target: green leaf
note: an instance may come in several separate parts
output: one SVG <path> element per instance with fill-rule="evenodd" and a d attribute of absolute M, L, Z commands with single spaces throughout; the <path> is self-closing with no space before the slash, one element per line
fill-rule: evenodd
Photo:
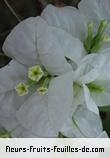
<path fill-rule="evenodd" d="M 102 107 L 99 107 L 99 111 L 102 112 L 110 112 L 110 106 L 106 106 Z"/>
<path fill-rule="evenodd" d="M 102 119 L 103 128 L 107 133 L 110 138 L 110 119 L 109 115 L 110 117 L 110 112 L 106 112 L 105 114 L 105 118 Z"/>

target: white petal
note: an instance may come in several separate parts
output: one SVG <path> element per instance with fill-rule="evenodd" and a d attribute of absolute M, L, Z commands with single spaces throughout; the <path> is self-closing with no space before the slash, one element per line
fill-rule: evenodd
<path fill-rule="evenodd" d="M 65 123 L 61 130 L 62 134 L 66 136 L 66 137 L 75 138 L 83 138 L 84 136 L 80 130 L 79 131 L 79 127 L 78 129 L 77 126 L 73 123 L 72 118 L 68 118 Z"/>
<path fill-rule="evenodd" d="M 47 70 L 50 73 L 54 75 L 57 75 L 62 74 L 71 70 L 72 70 L 71 66 L 68 64 L 64 56 L 64 53 L 62 48 L 53 31 L 52 30 L 44 20 L 40 20 L 38 24 L 37 31 L 37 37 L 38 41 L 37 42 L 37 46 L 39 54 L 39 57 L 42 64 Z"/>
<path fill-rule="evenodd" d="M 105 63 L 105 64 L 101 69 L 99 73 L 100 73 L 100 74 L 96 80 L 96 82 L 104 84 L 105 83 L 110 83 L 110 62 L 109 64 Z"/>
<path fill-rule="evenodd" d="M 43 96 L 38 95 L 37 92 L 31 96 L 24 104 L 17 113 L 17 117 L 21 125 L 25 128 L 30 132 L 31 132 L 36 135 L 38 135 L 42 137 L 55 137 L 57 134 L 54 132 L 50 123 L 50 120 L 48 112 L 48 97 L 43 95 Z"/>
<path fill-rule="evenodd" d="M 107 62 L 108 56 L 108 55 L 104 53 L 98 54 L 94 53 L 96 54 L 93 53 L 91 54 L 89 54 L 84 57 L 80 62 L 79 65 L 84 64 L 89 64 L 91 67 L 96 68 L 100 68 L 104 65 L 105 65 L 106 60 Z"/>
<path fill-rule="evenodd" d="M 36 135 L 31 132 L 30 133 L 27 129 L 23 128 L 20 124 L 11 132 L 11 136 L 14 138 L 38 138 L 41 136 Z"/>
<path fill-rule="evenodd" d="M 65 136 L 69 137 L 73 138 L 71 137 L 80 138 L 91 138 L 100 137 L 102 133 L 102 126 L 101 122 L 100 117 L 95 114 L 87 109 L 84 105 L 78 105 L 77 109 L 76 110 L 73 114 L 73 120 L 72 122 L 72 118 L 68 118 L 63 127 L 61 131 Z"/>
<path fill-rule="evenodd" d="M 80 131 L 81 131 L 84 136 L 85 138 L 85 136 L 88 137 L 97 137 L 101 134 L 102 130 L 102 125 L 100 117 L 96 114 L 90 111 L 82 105 L 79 105 L 77 109 L 73 115 L 73 118 Z"/>
<path fill-rule="evenodd" d="M 105 47 L 99 52 L 106 57 L 106 62 L 109 63 L 110 59 L 110 50 L 109 43 L 105 43 L 107 44 L 107 47 Z"/>
<path fill-rule="evenodd" d="M 98 115 L 99 113 L 97 106 L 94 101 L 90 95 L 90 93 L 88 87 L 85 85 L 83 85 L 84 93 L 85 100 L 85 104 L 89 110 L 93 112 Z"/>
<path fill-rule="evenodd" d="M 0 123 L 4 129 L 8 130 L 6 131 L 11 131 L 15 130 L 19 123 L 18 122 L 15 117 L 4 117 L 0 115 Z"/>
<path fill-rule="evenodd" d="M 79 82 L 84 83 L 82 84 L 86 84 L 92 82 L 97 79 L 99 75 L 99 71 L 96 69 L 94 69 L 92 70 L 83 76 L 79 78 Z"/>
<path fill-rule="evenodd" d="M 2 93 L 6 92 L 10 90 L 13 90 L 15 87 L 19 82 L 25 82 L 27 78 L 27 68 L 17 62 L 13 60 L 8 64 L 8 65 L 0 69 L 0 93 Z"/>
<path fill-rule="evenodd" d="M 109 21 L 110 17 L 110 1 L 108 0 L 103 0 L 105 1 L 101 0 L 100 1 L 99 5 L 100 3 L 99 7 L 100 5 L 100 11 L 102 11 L 103 16 L 104 14 L 105 19 L 108 19 Z"/>
<path fill-rule="evenodd" d="M 28 130 L 24 128 L 19 124 L 16 124 L 18 125 L 14 128 L 7 128 L 7 126 L 4 126 L 4 127 L 0 125 L 0 131 L 7 130 L 9 132 L 10 132 L 11 137 L 14 138 L 39 138 L 39 136 L 37 135 L 33 135 L 35 134 L 28 132 L 30 131 L 26 131 Z M 0 121 L 1 123 L 1 119 Z"/>
<path fill-rule="evenodd" d="M 74 100 L 73 101 L 74 105 L 84 104 L 82 103 L 84 103 L 84 95 L 83 88 L 79 85 L 74 83 L 73 85 L 74 95 Z"/>
<path fill-rule="evenodd" d="M 110 93 L 104 92 L 98 92 L 100 93 L 96 92 L 91 92 L 91 96 L 97 105 L 98 106 L 109 106 L 110 104 Z"/>
<path fill-rule="evenodd" d="M 92 20 L 96 22 L 97 23 L 99 23 L 99 20 L 105 19 L 103 13 L 103 11 L 101 11 L 106 9 L 104 8 L 105 9 L 100 8 L 100 5 L 101 1 L 99 0 L 91 0 L 93 1 L 89 0 L 83 0 L 79 3 L 78 7 L 82 15 L 83 13 L 84 17 L 88 20 L 86 21 L 92 21 Z"/>
<path fill-rule="evenodd" d="M 70 34 L 66 32 L 65 31 L 58 28 L 53 27 L 52 30 L 55 34 L 55 36 L 58 40 L 59 44 L 60 43 L 62 50 L 64 53 L 64 55 L 73 61 L 78 64 L 81 59 L 85 56 L 85 51 L 83 45 L 83 44 L 79 39 L 74 37 Z"/>
<path fill-rule="evenodd" d="M 36 41 L 36 30 L 37 24 L 39 20 L 36 18 L 32 17 L 23 21 L 15 27 L 6 39 L 3 46 L 3 50 L 5 53 L 6 54 L 12 58 L 14 58 L 23 64 L 29 65 L 33 65 L 36 64 L 38 59 L 37 58 Z"/>
<path fill-rule="evenodd" d="M 98 106 L 105 106 L 110 105 L 110 63 L 109 66 L 106 62 L 105 64 L 106 64 L 105 66 L 101 68 L 100 72 L 100 76 L 99 74 L 98 78 L 92 83 L 100 87 L 105 88 L 101 91 L 91 91 L 91 95 L 95 102 Z"/>
<path fill-rule="evenodd" d="M 24 102 L 27 99 L 28 95 L 24 97 L 19 97 L 17 94 L 14 89 L 16 85 L 20 82 L 25 82 L 27 78 L 26 74 L 27 72 L 27 68 L 13 60 L 8 64 L 8 65 L 0 69 L 0 124 L 5 128 L 10 131 L 11 131 L 17 127 L 18 121 L 16 119 L 16 112 Z"/>
<path fill-rule="evenodd" d="M 5 93 L 1 93 L 0 96 L 0 124 L 6 129 L 10 131 L 11 131 L 16 128 L 16 127 L 18 124 L 18 122 L 16 118 L 16 113 L 24 102 L 26 101 L 28 96 L 23 97 L 19 97 L 14 90 L 10 91 L 9 91 Z"/>
<path fill-rule="evenodd" d="M 68 6 L 66 7 L 58 8 L 51 5 L 48 5 L 44 10 L 41 16 L 47 21 L 49 25 L 57 27 L 63 29 L 74 36 L 79 38 L 81 39 L 85 39 L 85 25 L 84 21 L 81 16 L 78 12 L 76 8 L 72 7 L 68 7 Z"/>
<path fill-rule="evenodd" d="M 79 66 L 75 73 L 77 77 L 77 80 L 82 83 L 88 83 L 92 82 L 97 79 L 100 75 L 101 71 L 102 73 L 102 68 L 105 64 L 106 60 L 106 58 L 104 54 L 97 55 L 95 54 L 90 54 L 92 55 L 88 55 L 83 58 L 79 64 Z"/>
<path fill-rule="evenodd" d="M 48 102 L 48 109 L 51 123 L 53 124 L 55 129 L 59 132 L 63 124 L 65 123 L 66 119 L 72 115 L 72 110 L 73 94 L 73 73 L 68 73 L 64 75 L 63 75 L 52 80 L 49 87 Z"/>
<path fill-rule="evenodd" d="M 86 18 L 86 19 L 90 21 L 93 20 L 97 23 L 101 22 L 100 21 L 100 20 L 107 19 L 109 20 L 110 18 L 110 10 L 109 12 L 110 8 L 110 1 L 108 0 L 103 0 L 105 1 L 101 0 L 92 0 L 94 1 L 88 0 L 82 0 L 79 4 L 79 5 L 78 7 L 82 15 L 83 14 Z"/>
<path fill-rule="evenodd" d="M 97 79 L 99 75 L 99 70 L 96 68 L 95 68 L 92 66 L 88 64 L 84 63 L 85 64 L 81 64 L 76 70 L 74 74 L 74 80 L 78 83 L 82 84 L 84 83 L 86 83 L 84 84 L 89 83 Z"/>

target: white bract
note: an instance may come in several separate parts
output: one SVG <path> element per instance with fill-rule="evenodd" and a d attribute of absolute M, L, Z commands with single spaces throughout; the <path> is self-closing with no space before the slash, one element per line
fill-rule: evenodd
<path fill-rule="evenodd" d="M 79 104 L 84 105 L 91 111 L 97 113 L 98 118 L 98 111 L 97 107 L 95 103 L 90 95 L 88 87 L 90 90 L 91 86 L 86 84 L 92 83 L 94 81 L 99 81 L 98 76 L 103 82 L 106 78 L 101 77 L 100 69 L 103 67 L 105 61 L 105 57 L 99 57 L 101 61 L 97 65 L 98 59 L 91 59 L 93 56 L 85 57 L 86 53 L 82 43 L 79 39 L 81 38 L 81 41 L 87 35 L 85 31 L 86 27 L 80 15 L 77 10 L 72 7 L 56 8 L 51 5 L 49 5 L 42 13 L 41 17 L 29 18 L 23 21 L 14 28 L 7 38 L 3 46 L 3 49 L 6 54 L 13 59 L 9 64 L 0 70 L 0 124 L 6 129 L 10 131 L 13 129 L 12 136 L 19 137 L 57 137 L 59 133 L 65 125 L 65 132 L 68 127 L 68 122 L 66 122 L 70 117 L 72 121 L 73 113 Z M 102 131 L 101 125 L 96 123 L 98 127 L 96 129 L 96 134 L 93 130 L 93 134 L 88 135 L 85 130 L 83 133 L 88 137 L 96 137 L 100 135 Z M 78 98 L 80 97 L 80 92 L 78 90 L 78 95 L 76 95 L 77 87 L 78 83 L 82 90 L 84 88 L 83 96 L 81 96 L 81 101 L 78 102 Z M 93 124 L 89 124 L 91 129 L 96 125 Z M 109 81 L 109 74 L 106 79 Z M 88 64 L 89 68 L 86 68 Z M 86 114 L 86 110 L 84 109 L 84 110 Z M 79 128 L 79 123 L 77 128 Z M 80 128 L 83 130 L 83 127 Z M 74 130 L 73 128 L 70 129 Z M 77 132 L 76 135 L 77 138 Z"/>

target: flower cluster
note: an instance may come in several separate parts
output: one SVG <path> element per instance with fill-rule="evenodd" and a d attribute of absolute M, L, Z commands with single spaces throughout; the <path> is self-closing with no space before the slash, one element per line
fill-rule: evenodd
<path fill-rule="evenodd" d="M 23 96 L 28 94 L 30 87 L 32 90 L 33 85 L 35 87 L 36 85 L 37 89 L 37 90 L 39 93 L 39 94 L 43 95 L 41 94 L 46 94 L 48 92 L 48 88 L 50 80 L 51 80 L 51 76 L 45 71 L 43 71 L 41 67 L 38 65 L 30 67 L 28 73 L 28 77 L 29 79 L 27 84 L 23 83 L 19 83 L 15 88 L 15 89 L 19 96 Z"/>
<path fill-rule="evenodd" d="M 11 131 L 11 137 L 89 137 L 107 137 L 106 133 L 103 129 L 98 107 L 110 105 L 110 36 L 109 13 L 110 15 L 109 6 L 109 0 L 101 1 L 99 6 L 97 0 L 82 0 L 79 4 L 78 9 L 68 6 L 59 8 L 49 5 L 45 8 L 41 15 L 42 16 L 28 18 L 17 25 L 8 36 L 5 41 L 3 46 L 3 50 L 5 54 L 12 58 L 12 61 L 6 66 L 0 69 L 0 123 L 7 131 Z"/>

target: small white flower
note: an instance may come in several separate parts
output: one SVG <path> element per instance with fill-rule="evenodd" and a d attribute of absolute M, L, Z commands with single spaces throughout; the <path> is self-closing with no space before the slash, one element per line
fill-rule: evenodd
<path fill-rule="evenodd" d="M 28 75 L 29 79 L 34 80 L 32 81 L 37 81 L 37 82 L 43 77 L 44 73 L 42 69 L 39 65 L 35 65 L 37 66 L 33 66 L 29 68 Z"/>
<path fill-rule="evenodd" d="M 19 83 L 15 88 L 15 89 L 19 96 L 23 96 L 27 94 L 28 94 L 28 86 L 24 83 Z"/>

